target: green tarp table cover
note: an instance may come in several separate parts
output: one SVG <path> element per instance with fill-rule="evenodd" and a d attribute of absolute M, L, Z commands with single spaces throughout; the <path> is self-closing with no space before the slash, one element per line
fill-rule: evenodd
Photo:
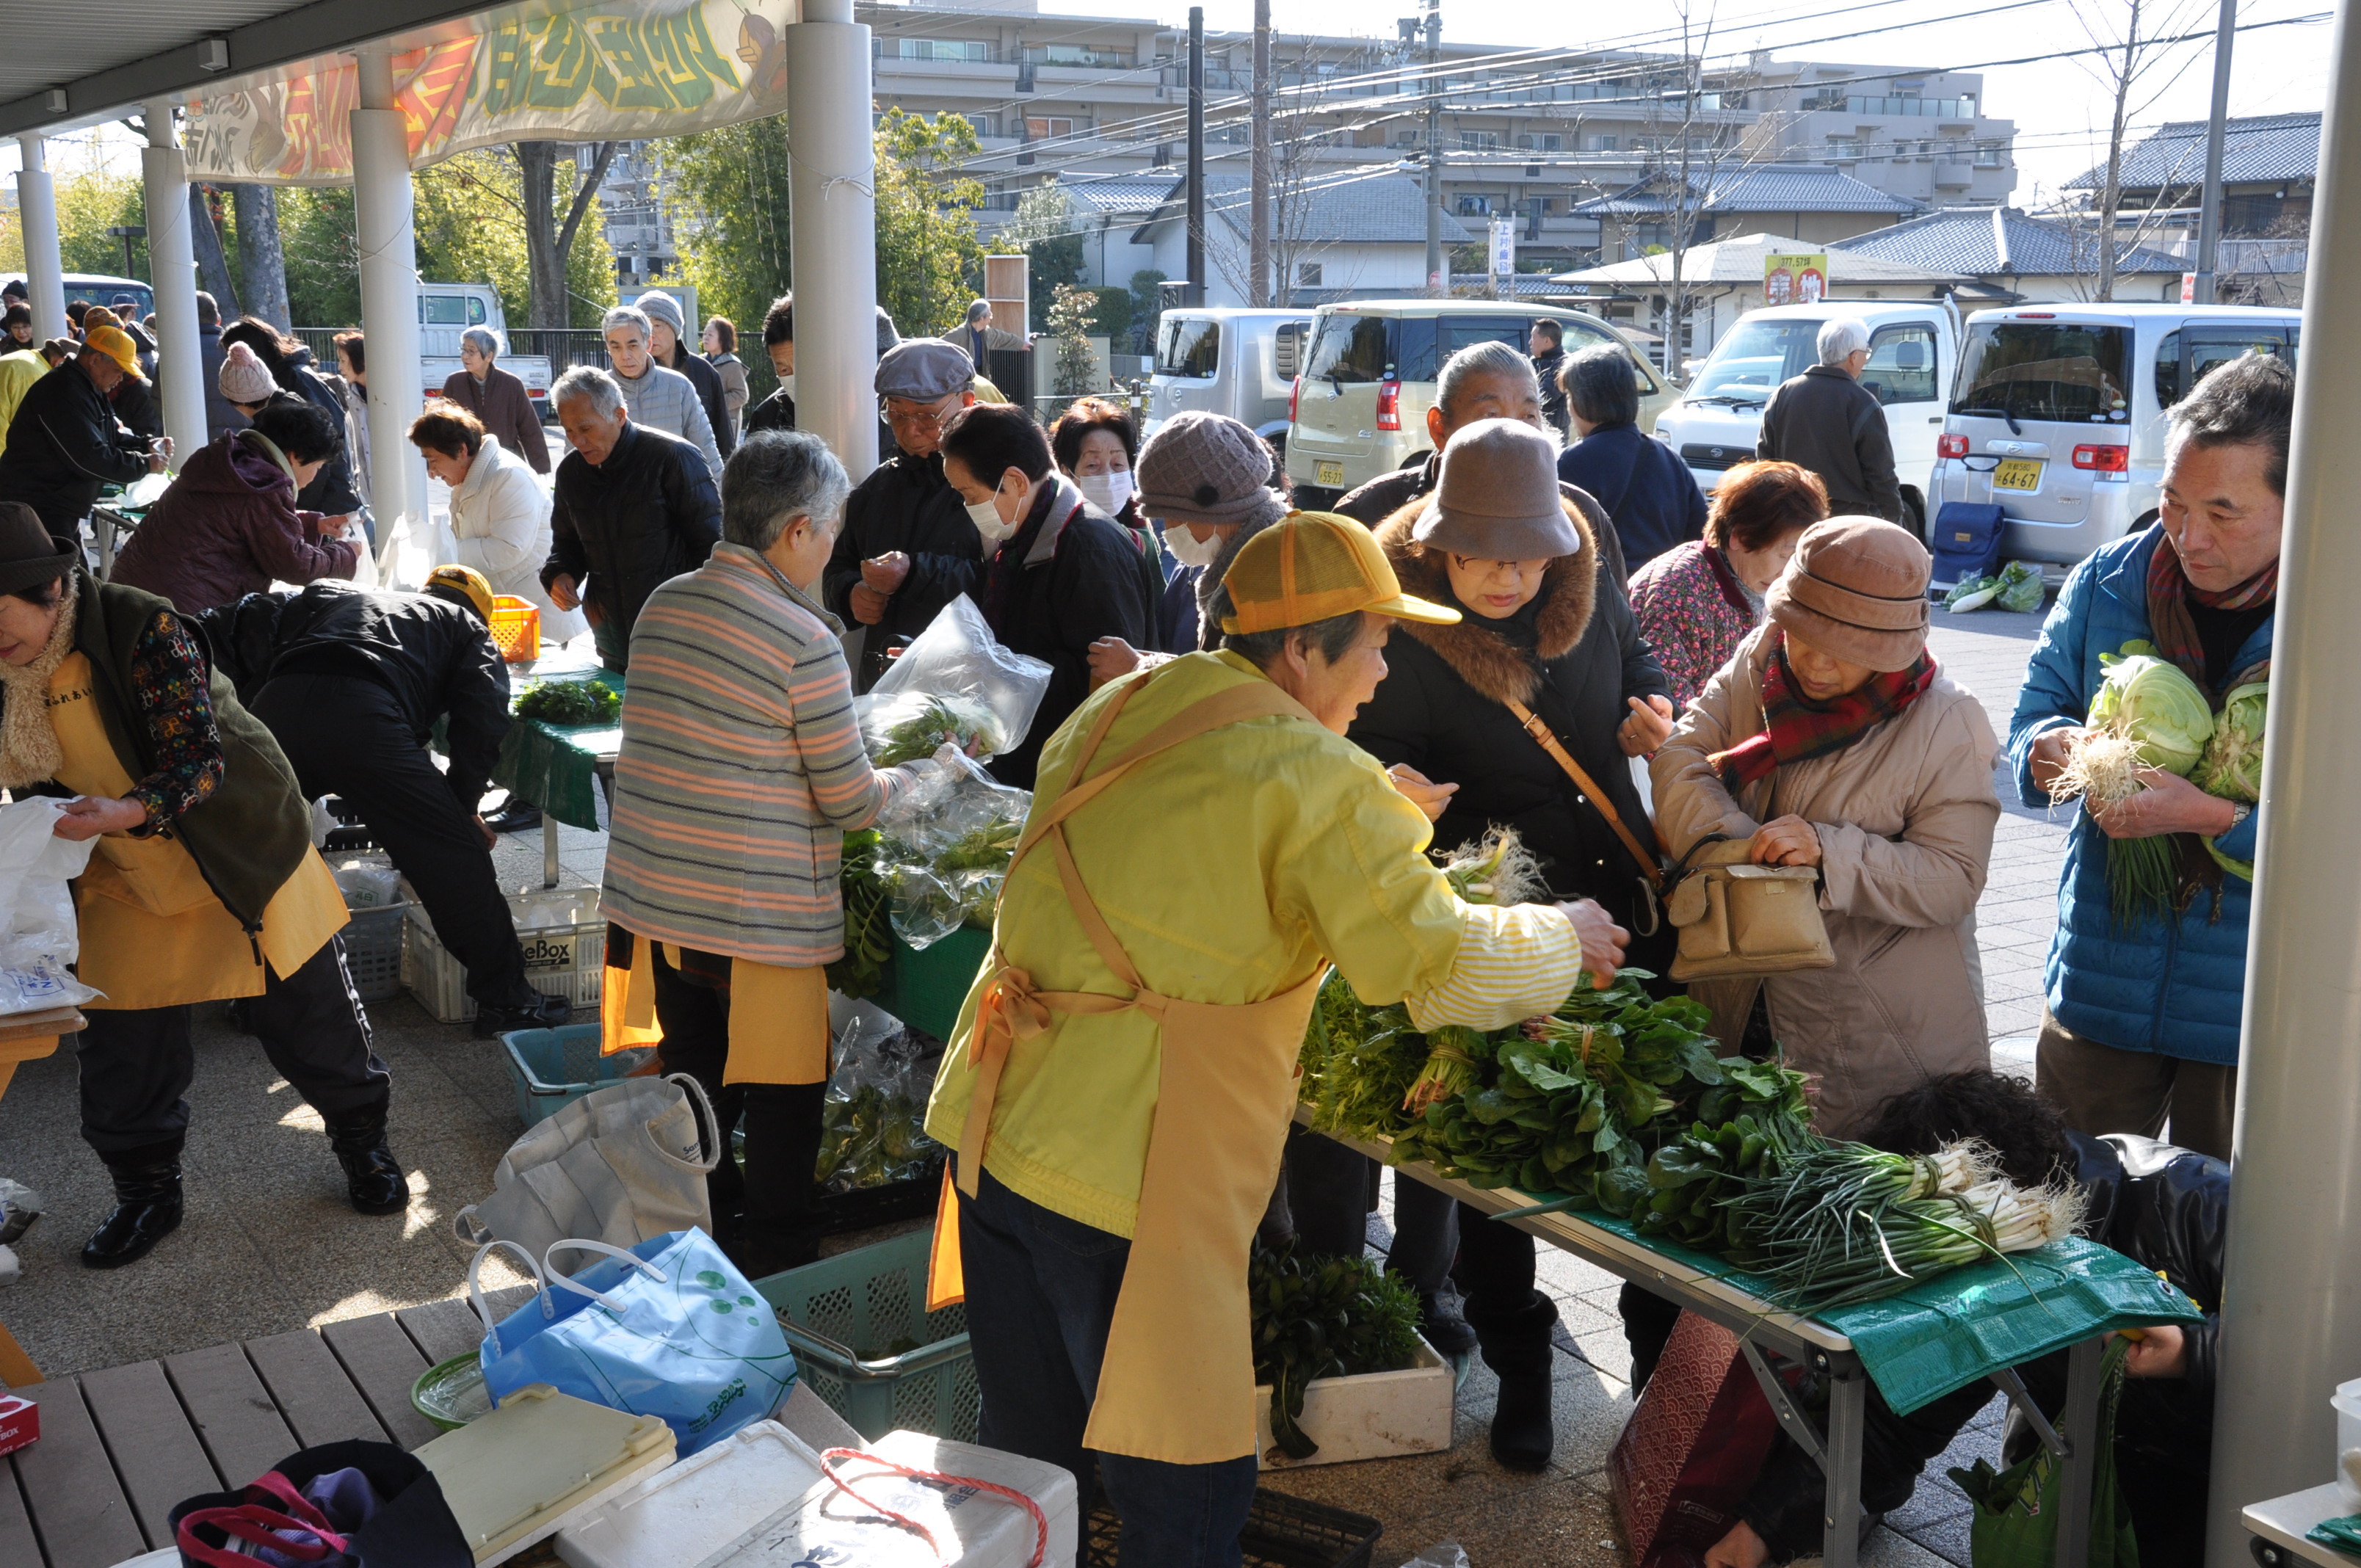
<path fill-rule="evenodd" d="M 620 750 L 620 729 L 613 725 L 572 727 L 512 717 L 493 771 L 492 782 L 541 806 L 544 812 L 570 827 L 599 830 L 601 800 L 597 771 L 600 757 L 612 757 Z M 576 668 L 533 675 L 511 671 L 517 695 L 538 680 L 598 680 L 622 696 L 626 676 L 609 670 Z"/>

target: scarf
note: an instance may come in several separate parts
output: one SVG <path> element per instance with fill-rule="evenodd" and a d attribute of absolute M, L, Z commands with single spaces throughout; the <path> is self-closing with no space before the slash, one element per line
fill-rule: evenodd
<path fill-rule="evenodd" d="M 1700 541 L 1697 546 L 1707 561 L 1716 584 L 1726 602 L 1752 619 L 1760 620 L 1763 611 L 1763 598 L 1753 593 L 1738 578 L 1723 550 Z"/>
<path fill-rule="evenodd" d="M 1773 633 L 1777 639 L 1761 685 L 1765 729 L 1708 760 L 1732 792 L 1770 775 L 1780 766 L 1834 753 L 1853 744 L 1875 726 L 1900 714 L 1929 687 L 1938 670 L 1934 658 L 1924 651 L 1905 671 L 1876 674 L 1860 688 L 1824 704 L 1814 702 L 1802 694 L 1787 667 L 1784 633 Z"/>
<path fill-rule="evenodd" d="M 2200 589 L 2189 581 L 2178 553 L 2169 537 L 2160 537 L 2151 554 L 2146 587 L 2147 607 L 2154 642 L 2162 655 L 2184 672 L 2212 700 L 2218 695 L 2207 689 L 2205 653 L 2190 605 L 2233 611 L 2255 609 L 2275 598 L 2279 566 L 2276 561 L 2243 583 L 2224 591 Z M 2266 659 L 2245 670 L 2233 671 L 2223 690 L 2267 678 L 2270 661 Z"/>
<path fill-rule="evenodd" d="M 0 785 L 16 791 L 54 778 L 66 761 L 49 713 L 49 685 L 52 674 L 73 651 L 78 594 L 76 579 L 68 576 L 56 625 L 41 653 L 27 664 L 0 663 Z"/>

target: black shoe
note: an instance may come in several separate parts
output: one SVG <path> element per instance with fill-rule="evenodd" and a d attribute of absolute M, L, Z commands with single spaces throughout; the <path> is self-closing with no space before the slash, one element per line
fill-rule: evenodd
<path fill-rule="evenodd" d="M 371 1215 L 394 1214 L 406 1209 L 409 1198 L 405 1174 L 386 1143 L 386 1112 L 381 1108 L 329 1124 L 328 1139 L 346 1175 L 348 1200 L 356 1212 Z"/>
<path fill-rule="evenodd" d="M 116 1206 L 82 1251 L 82 1264 L 92 1268 L 116 1268 L 138 1260 L 179 1225 L 184 1213 L 179 1151 L 175 1146 L 167 1151 L 149 1151 L 107 1162 L 116 1194 Z"/>
<path fill-rule="evenodd" d="M 535 1003 L 516 1006 L 478 1007 L 472 1031 L 478 1038 L 489 1038 L 511 1031 L 559 1027 L 570 1019 L 572 1003 L 564 997 L 535 992 Z"/>
<path fill-rule="evenodd" d="M 1499 1376 L 1495 1414 L 1490 1428 L 1490 1449 L 1495 1459 L 1507 1469 L 1536 1473 L 1546 1469 L 1554 1448 L 1551 1365 L 1543 1365 Z"/>
<path fill-rule="evenodd" d="M 1432 1295 L 1421 1294 L 1419 1332 L 1437 1353 L 1448 1357 L 1464 1356 L 1477 1348 L 1477 1335 L 1461 1315 L 1455 1300 L 1446 1294 L 1439 1292 Z"/>
<path fill-rule="evenodd" d="M 496 813 L 484 817 L 485 825 L 497 833 L 520 832 L 537 828 L 542 825 L 543 812 L 537 805 L 525 802 L 513 802 Z"/>

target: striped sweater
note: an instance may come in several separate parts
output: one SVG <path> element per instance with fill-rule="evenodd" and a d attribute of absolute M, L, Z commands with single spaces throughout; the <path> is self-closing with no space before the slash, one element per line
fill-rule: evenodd
<path fill-rule="evenodd" d="M 633 626 L 602 901 L 605 915 L 640 936 L 775 966 L 811 968 L 843 953 L 839 875 L 843 831 L 868 826 L 903 786 L 904 773 L 873 772 L 861 743 L 837 621 L 753 550 L 723 542 L 702 567 L 657 587 Z"/>

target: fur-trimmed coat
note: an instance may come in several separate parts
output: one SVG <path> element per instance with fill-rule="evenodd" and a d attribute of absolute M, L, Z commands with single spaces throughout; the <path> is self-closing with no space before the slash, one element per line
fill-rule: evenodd
<path fill-rule="evenodd" d="M 1404 762 L 1433 781 L 1461 785 L 1433 831 L 1438 850 L 1477 839 L 1491 823 L 1515 827 L 1536 855 L 1554 894 L 1598 899 L 1628 928 L 1636 911 L 1638 868 L 1601 816 L 1504 705 L 1513 697 L 1542 717 L 1642 843 L 1653 843 L 1653 830 L 1616 736 L 1630 696 L 1669 696 L 1668 684 L 1611 573 L 1602 573 L 1596 532 L 1605 520 L 1568 500 L 1565 510 L 1585 542 L 1580 552 L 1554 562 L 1544 577 L 1533 620 L 1536 647 L 1522 651 L 1473 611 L 1455 627 L 1400 623 L 1385 652 L 1390 672 L 1351 727 L 1349 737 L 1389 766 Z M 1444 561 L 1418 551 L 1409 535 L 1423 501 L 1413 501 L 1379 523 L 1375 531 L 1407 593 L 1455 606 Z"/>

